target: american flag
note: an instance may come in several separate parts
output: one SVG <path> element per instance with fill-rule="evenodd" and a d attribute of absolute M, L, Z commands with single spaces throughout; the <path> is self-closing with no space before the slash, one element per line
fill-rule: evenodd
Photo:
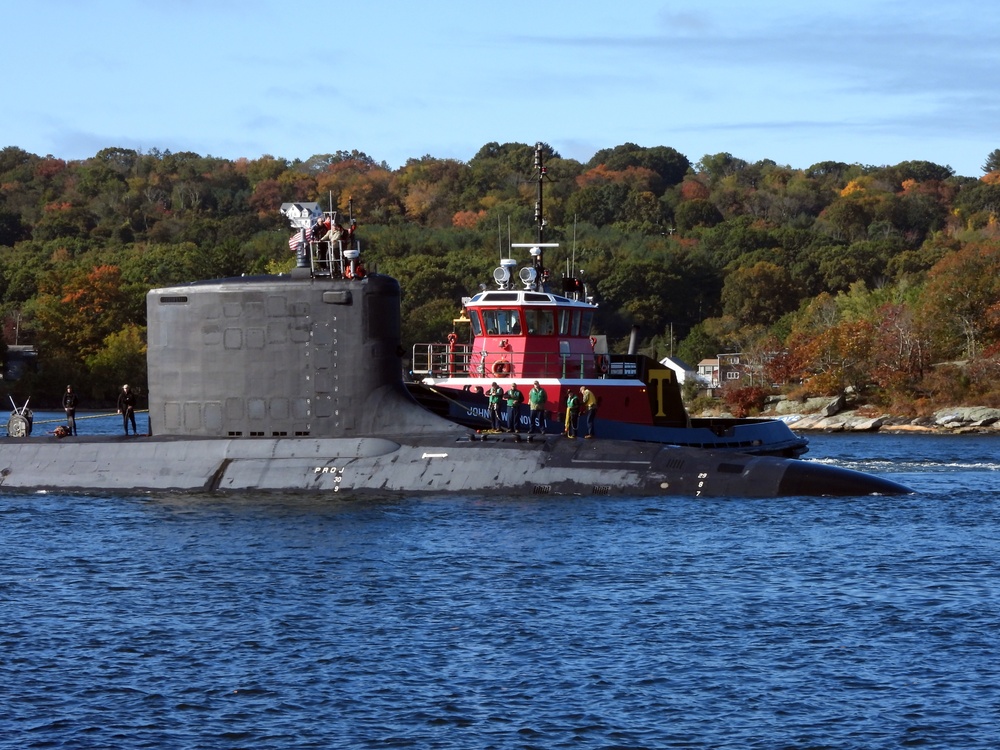
<path fill-rule="evenodd" d="M 290 250 L 294 253 L 298 253 L 301 242 L 302 233 L 301 230 L 295 232 L 290 238 L 288 243 Z M 305 231 L 306 239 L 309 242 L 312 238 L 313 230 L 310 228 Z"/>

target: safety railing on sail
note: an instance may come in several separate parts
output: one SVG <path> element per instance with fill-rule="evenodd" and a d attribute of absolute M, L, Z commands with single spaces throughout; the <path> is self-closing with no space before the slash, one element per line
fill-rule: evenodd
<path fill-rule="evenodd" d="M 418 343 L 413 346 L 411 371 L 414 376 L 429 377 L 535 378 L 585 379 L 611 377 L 608 355 L 589 353 L 564 356 L 554 353 L 540 353 L 514 354 L 506 350 L 487 351 L 474 349 L 470 346 L 461 344 Z M 618 377 L 635 377 L 634 368 L 632 373 L 616 373 Z"/>
<path fill-rule="evenodd" d="M 309 242 L 311 272 L 313 276 L 320 277 L 327 276 L 335 278 L 344 277 L 347 266 L 344 255 L 345 249 L 341 240 L 332 241 L 324 241 L 314 240 Z M 360 252 L 360 241 L 356 240 L 353 247 Z"/>

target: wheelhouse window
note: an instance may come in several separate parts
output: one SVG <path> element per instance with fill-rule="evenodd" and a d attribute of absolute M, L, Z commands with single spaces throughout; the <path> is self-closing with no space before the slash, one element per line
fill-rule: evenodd
<path fill-rule="evenodd" d="M 558 311 L 559 327 L 558 331 L 560 336 L 566 336 L 570 334 L 571 317 L 571 311 L 568 309 L 562 309 Z"/>
<path fill-rule="evenodd" d="M 503 336 L 516 335 L 520 335 L 522 330 L 518 310 L 482 310 L 483 322 L 487 335 L 499 335 Z"/>
<path fill-rule="evenodd" d="M 525 311 L 525 319 L 528 335 L 551 335 L 554 331 L 554 318 L 553 311 L 549 309 L 530 309 Z"/>
<path fill-rule="evenodd" d="M 562 336 L 570 336 L 577 337 L 589 335 L 594 315 L 593 311 L 588 309 L 578 309 L 564 308 L 558 310 L 558 333 Z"/>
<path fill-rule="evenodd" d="M 479 315 L 473 312 L 469 317 L 473 334 L 477 337 L 482 335 L 482 328 L 480 320 Z"/>

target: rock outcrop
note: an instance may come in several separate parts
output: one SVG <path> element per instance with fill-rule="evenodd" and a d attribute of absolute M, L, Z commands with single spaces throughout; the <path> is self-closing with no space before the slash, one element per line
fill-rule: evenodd
<path fill-rule="evenodd" d="M 786 422 L 794 431 L 853 432 L 941 432 L 964 433 L 1000 433 L 1000 409 L 985 407 L 952 407 L 939 410 L 930 416 L 913 418 L 886 413 L 874 415 L 872 407 L 865 407 L 859 410 L 846 410 L 846 399 L 842 396 L 835 398 L 812 398 L 801 401 L 782 398 L 772 399 L 762 417 L 776 418 Z"/>

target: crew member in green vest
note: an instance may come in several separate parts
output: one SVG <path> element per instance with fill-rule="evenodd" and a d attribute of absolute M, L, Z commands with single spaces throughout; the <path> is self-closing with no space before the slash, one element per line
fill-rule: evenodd
<path fill-rule="evenodd" d="M 501 422 L 500 405 L 503 395 L 503 389 L 494 381 L 491 387 L 487 392 L 488 400 L 488 412 L 491 424 L 491 429 L 495 431 L 499 431 Z"/>
<path fill-rule="evenodd" d="M 575 439 L 577 435 L 577 431 L 580 409 L 580 403 L 579 396 L 575 393 L 570 391 L 567 397 L 566 408 L 566 436 L 571 439 Z"/>
<path fill-rule="evenodd" d="M 536 425 L 540 433 L 544 434 L 546 430 L 545 405 L 547 400 L 546 392 L 540 385 L 538 381 L 535 381 L 532 388 L 529 392 L 529 427 L 528 434 L 533 434 L 536 430 Z"/>
<path fill-rule="evenodd" d="M 521 407 L 524 401 L 524 395 L 518 390 L 517 385 L 512 383 L 510 388 L 505 395 L 508 411 L 507 416 L 508 422 L 507 427 L 509 432 L 516 433 L 519 429 L 521 413 Z"/>

